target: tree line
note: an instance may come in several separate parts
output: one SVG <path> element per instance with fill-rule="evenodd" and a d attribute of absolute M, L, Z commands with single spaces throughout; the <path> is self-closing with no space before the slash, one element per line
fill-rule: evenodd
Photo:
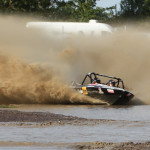
<path fill-rule="evenodd" d="M 138 18 L 149 17 L 150 15 L 150 0 L 121 0 L 120 3 L 120 9 L 118 10 L 117 11 L 116 6 L 114 6 L 106 8 L 98 7 L 97 4 L 97 0 L 66 0 L 68 1 L 62 0 L 0 0 L 0 11 L 1 13 L 10 14 L 24 14 L 35 15 L 48 19 L 55 21 L 78 21 L 85 22 L 91 19 L 95 19 L 100 21 L 101 22 L 106 22 L 112 20 L 117 17 L 128 18 Z"/>
<path fill-rule="evenodd" d="M 126 17 L 149 17 L 150 15 L 150 0 L 121 0 L 121 5 L 120 3 L 121 8 L 120 15 Z"/>

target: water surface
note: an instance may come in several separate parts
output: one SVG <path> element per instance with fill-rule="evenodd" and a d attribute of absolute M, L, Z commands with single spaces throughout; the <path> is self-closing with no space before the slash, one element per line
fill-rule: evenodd
<path fill-rule="evenodd" d="M 86 118 L 91 119 L 106 119 L 119 120 L 138 121 L 150 121 L 150 105 L 143 105 L 131 106 L 133 105 L 125 106 L 112 106 L 90 105 L 20 105 L 20 107 L 16 109 L 18 110 L 27 111 L 45 112 L 49 112 L 57 114 L 61 114 L 69 116 L 74 116 Z"/>
<path fill-rule="evenodd" d="M 40 112 L 49 112 L 57 114 L 61 114 L 69 116 L 74 116 L 86 118 L 91 119 L 96 119 L 115 120 L 113 121 L 108 121 L 93 125 L 64 125 L 50 126 L 40 127 L 34 126 L 36 127 L 24 126 L 10 126 L 12 125 L 3 126 L 1 122 L 0 133 L 4 136 L 0 136 L 0 141 L 7 142 L 15 142 L 38 143 L 38 146 L 35 144 L 28 146 L 16 146 L 18 147 L 12 146 L 13 147 L 7 146 L 2 146 L 0 149 L 40 149 L 43 147 L 42 149 L 67 149 L 67 145 L 80 142 L 93 142 L 97 141 L 102 142 L 112 142 L 116 143 L 123 142 L 143 142 L 150 141 L 150 105 L 126 106 L 116 106 L 80 105 L 19 105 L 15 110 L 25 111 Z M 44 143 L 45 147 L 39 145 Z M 51 143 L 53 145 L 46 146 Z"/>

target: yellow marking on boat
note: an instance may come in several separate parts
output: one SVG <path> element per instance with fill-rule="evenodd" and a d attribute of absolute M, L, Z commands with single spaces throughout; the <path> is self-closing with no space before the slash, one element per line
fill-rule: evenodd
<path fill-rule="evenodd" d="M 88 94 L 86 87 L 82 87 L 83 94 Z"/>

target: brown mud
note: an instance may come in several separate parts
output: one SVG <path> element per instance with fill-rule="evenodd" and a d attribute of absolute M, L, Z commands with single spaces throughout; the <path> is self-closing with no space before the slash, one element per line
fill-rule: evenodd
<path fill-rule="evenodd" d="M 150 148 L 150 142 L 140 143 L 127 142 L 125 143 L 114 143 L 98 142 L 99 141 L 94 142 L 90 142 L 76 143 L 71 144 L 69 143 L 46 143 L 48 144 L 42 143 L 26 142 L 14 142 L 8 141 L 10 142 L 0 142 L 0 146 L 6 147 L 11 146 L 9 147 L 16 146 L 14 147 L 25 146 L 31 146 L 46 147 L 51 146 L 64 147 L 72 149 L 81 150 L 95 149 L 98 150 L 98 149 L 105 150 L 140 150 L 138 149 L 143 150 L 149 150 Z"/>
<path fill-rule="evenodd" d="M 140 143 L 127 142 L 125 143 L 112 143 L 98 142 L 94 142 L 90 143 L 90 142 L 88 143 L 80 143 L 79 145 L 75 146 L 75 148 L 80 150 L 95 149 L 110 150 L 140 150 L 138 149 L 145 150 L 149 150 L 150 148 L 150 142 Z"/>
<path fill-rule="evenodd" d="M 76 143 L 71 144 L 69 143 L 49 143 L 45 144 L 41 143 L 25 142 L 13 142 L 9 141 L 11 142 L 0 142 L 0 146 L 4 146 L 3 147 L 7 146 L 8 148 L 8 146 L 12 147 L 13 146 L 17 147 L 22 146 L 34 146 L 45 147 L 49 146 L 66 147 L 71 149 L 82 150 L 94 149 L 98 150 L 96 149 L 107 150 L 140 150 L 138 149 L 145 150 L 149 150 L 150 148 L 150 142 L 140 143 L 127 142 L 125 143 L 114 143 L 98 142 L 99 141 L 94 142 L 90 142 Z"/>
<path fill-rule="evenodd" d="M 115 123 L 124 122 L 124 124 L 128 124 L 130 122 L 135 122 L 133 121 L 124 121 L 104 119 L 89 119 L 77 117 L 71 116 L 67 116 L 59 114 L 50 113 L 44 112 L 26 112 L 14 110 L 7 110 L 1 109 L 0 112 L 0 123 L 3 123 L 1 125 L 21 125 L 19 126 L 28 125 L 39 125 L 43 126 L 56 125 L 83 125 L 81 126 L 88 125 L 94 125 L 102 123 L 107 123 L 111 124 Z M 137 120 L 136 122 L 138 122 Z M 37 124 L 34 124 L 35 123 Z"/>

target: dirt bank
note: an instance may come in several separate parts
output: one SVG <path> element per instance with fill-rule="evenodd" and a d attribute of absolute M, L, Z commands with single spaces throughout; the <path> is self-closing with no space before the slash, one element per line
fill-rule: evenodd
<path fill-rule="evenodd" d="M 89 143 L 91 142 L 87 143 L 80 143 L 79 145 L 77 144 L 74 148 L 81 150 L 90 149 L 96 149 L 111 150 L 149 150 L 150 148 L 150 142 L 140 143 L 127 142 L 125 143 L 113 143 L 97 142 Z"/>
<path fill-rule="evenodd" d="M 93 125 L 106 122 L 114 122 L 113 120 L 95 119 L 90 119 L 75 117 L 71 116 L 67 116 L 59 114 L 50 113 L 46 112 L 28 112 L 13 110 L 9 110 L 1 109 L 0 112 L 0 119 L 1 125 L 31 125 L 31 123 L 34 123 L 34 125 L 42 125 L 46 126 L 51 125 L 68 125 L 66 124 L 73 125 Z M 5 123 L 6 122 L 8 123 Z"/>
<path fill-rule="evenodd" d="M 129 123 L 138 123 L 138 121 L 130 121 L 118 120 L 100 119 L 89 119 L 77 117 L 72 116 L 68 116 L 46 112 L 29 112 L 7 109 L 0 109 L 0 126 L 3 125 L 22 125 L 20 126 L 27 125 L 40 125 L 44 126 L 55 125 L 78 125 L 82 126 L 87 125 L 93 126 L 97 124 L 103 124 L 101 123 L 109 124 L 113 124 L 122 123 L 125 125 L 127 125 Z"/>
<path fill-rule="evenodd" d="M 43 112 L 27 112 L 12 110 L 0 110 L 0 122 L 37 122 L 35 123 L 43 122 L 47 122 L 49 121 L 54 122 L 58 122 L 62 121 L 65 122 L 74 121 L 72 122 L 83 120 L 81 121 L 86 121 L 87 119 L 75 117 L 69 116 L 65 116 L 60 114 L 56 114 Z"/>
<path fill-rule="evenodd" d="M 88 150 L 92 149 L 99 150 L 149 150 L 150 148 L 150 142 L 140 143 L 127 142 L 123 143 L 114 143 L 98 142 L 99 141 L 94 142 L 72 143 L 56 143 L 58 142 L 50 143 L 42 143 L 26 142 L 17 142 L 7 141 L 9 142 L 0 141 L 0 146 L 5 147 L 20 147 L 20 146 L 24 147 L 28 146 L 33 147 L 49 147 L 56 146 L 58 149 L 63 147 L 65 149 L 82 150 Z"/>

